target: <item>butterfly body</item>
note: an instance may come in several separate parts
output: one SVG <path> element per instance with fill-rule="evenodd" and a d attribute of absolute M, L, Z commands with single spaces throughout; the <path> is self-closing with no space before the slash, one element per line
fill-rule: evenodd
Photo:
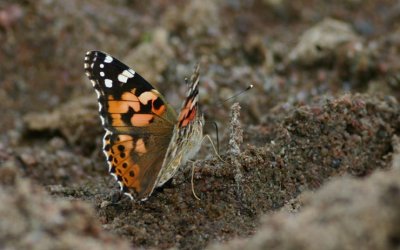
<path fill-rule="evenodd" d="M 177 170 L 198 152 L 203 135 L 202 131 L 204 122 L 203 116 L 199 109 L 198 100 L 199 68 L 197 67 L 191 78 L 186 99 L 178 115 L 158 91 L 138 74 L 120 61 L 105 53 L 98 51 L 89 51 L 85 57 L 85 71 L 92 83 L 98 97 L 99 109 L 100 116 L 105 132 L 103 140 L 103 151 L 107 159 L 110 174 L 116 178 L 122 190 L 130 197 L 145 200 L 150 196 L 155 187 L 161 186 L 176 174 Z"/>

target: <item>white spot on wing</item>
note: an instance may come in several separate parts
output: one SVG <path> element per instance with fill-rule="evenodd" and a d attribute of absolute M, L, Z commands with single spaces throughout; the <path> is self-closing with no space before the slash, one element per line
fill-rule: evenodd
<path fill-rule="evenodd" d="M 114 60 L 113 59 L 111 56 L 107 55 L 104 60 L 105 63 L 110 63 Z"/>
<path fill-rule="evenodd" d="M 118 80 L 123 83 L 126 83 L 128 79 L 129 78 L 133 78 L 135 73 L 133 70 L 129 69 L 130 70 L 125 70 L 120 74 L 118 76 Z"/>
<path fill-rule="evenodd" d="M 120 74 L 118 76 L 118 80 L 123 83 L 126 83 L 128 79 L 128 77 L 124 76 L 126 75 Z"/>
<path fill-rule="evenodd" d="M 105 79 L 105 81 L 104 82 L 106 87 L 111 88 L 113 84 L 113 81 L 109 79 Z"/>
<path fill-rule="evenodd" d="M 100 68 L 104 68 L 104 64 L 100 64 Z"/>
<path fill-rule="evenodd" d="M 104 118 L 100 115 L 99 117 L 100 117 L 102 125 L 104 126 L 105 122 Z M 100 108 L 99 109 L 100 111 Z"/>
<path fill-rule="evenodd" d="M 127 70 L 132 74 L 132 78 L 135 74 L 135 71 L 132 69 Z"/>
<path fill-rule="evenodd" d="M 99 100 L 100 96 L 100 92 L 96 89 L 95 88 L 96 95 L 97 93 L 97 97 Z"/>
<path fill-rule="evenodd" d="M 106 136 L 110 135 L 111 137 L 112 133 L 112 132 L 107 129 L 106 130 L 105 128 L 106 132 L 103 138 L 103 147 L 107 146 L 106 145 L 106 139 L 105 141 Z M 104 149 L 103 152 L 106 158 L 107 158 L 107 161 L 109 168 L 108 172 L 109 171 L 110 173 L 112 166 L 111 162 L 108 161 L 108 155 L 106 151 Z M 103 123 L 104 118 L 101 115 L 100 117 Z"/>
<path fill-rule="evenodd" d="M 129 78 L 133 78 L 135 74 L 135 72 L 131 69 L 127 70 L 124 70 L 122 74 Z"/>
<path fill-rule="evenodd" d="M 133 199 L 133 197 L 130 193 L 124 192 L 124 195 L 128 196 L 132 201 Z"/>
<path fill-rule="evenodd" d="M 110 173 L 110 175 L 111 175 L 116 179 L 114 180 L 118 180 L 118 178 L 116 174 L 114 173 Z M 118 181 L 118 183 L 119 183 L 119 182 Z"/>
<path fill-rule="evenodd" d="M 97 103 L 99 104 L 99 109 L 98 109 L 100 113 L 102 107 L 101 103 Z M 100 117 L 101 117 L 101 116 L 100 115 Z"/>
<path fill-rule="evenodd" d="M 102 76 L 103 78 L 105 74 L 102 70 L 100 73 L 101 78 Z"/>

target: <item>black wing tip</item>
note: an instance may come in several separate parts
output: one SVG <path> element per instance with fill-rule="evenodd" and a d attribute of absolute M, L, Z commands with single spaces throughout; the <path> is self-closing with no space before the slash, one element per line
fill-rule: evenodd
<path fill-rule="evenodd" d="M 112 57 L 111 55 L 105 52 L 97 50 L 90 50 L 92 51 L 87 51 L 85 55 L 85 63 L 90 63 L 95 59 L 93 58 L 100 57 L 104 57 L 108 56 Z"/>
<path fill-rule="evenodd" d="M 89 56 L 93 54 L 103 54 L 108 55 L 108 53 L 98 50 L 90 50 L 86 52 L 86 56 Z"/>

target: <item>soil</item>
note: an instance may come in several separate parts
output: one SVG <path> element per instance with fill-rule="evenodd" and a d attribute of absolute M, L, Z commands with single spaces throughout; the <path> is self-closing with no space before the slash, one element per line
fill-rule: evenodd
<path fill-rule="evenodd" d="M 400 91 L 400 4 L 389 0 L 373 1 L 346 0 L 334 2 L 309 0 L 293 1 L 214 1 L 210 0 L 133 2 L 121 0 L 93 1 L 22 1 L 2 0 L 0 4 L 0 94 L 1 101 L 0 140 L 0 249 L 134 249 L 139 248 L 218 249 L 222 248 L 283 249 L 398 249 L 400 245 L 400 178 L 399 173 Z M 204 131 L 216 142 L 218 137 L 212 122 L 218 125 L 219 157 L 206 139 L 196 159 L 183 167 L 171 181 L 158 190 L 145 202 L 132 201 L 120 193 L 117 184 L 109 174 L 101 147 L 103 130 L 98 116 L 96 96 L 83 71 L 84 54 L 89 50 L 106 51 L 131 66 L 158 89 L 174 107 L 179 108 L 185 94 L 185 77 L 189 77 L 195 64 L 201 64 L 200 102 L 207 121 Z M 232 100 L 223 101 L 243 90 L 251 83 L 255 87 Z"/>

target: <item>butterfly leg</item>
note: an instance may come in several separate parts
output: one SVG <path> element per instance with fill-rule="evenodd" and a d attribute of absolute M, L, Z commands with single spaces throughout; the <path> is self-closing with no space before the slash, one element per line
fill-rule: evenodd
<path fill-rule="evenodd" d="M 207 138 L 211 144 L 212 147 L 216 156 L 223 162 L 226 163 L 221 157 L 216 149 L 216 148 L 211 138 L 207 133 L 202 139 L 201 144 L 203 143 L 204 139 L 206 139 Z"/>
<path fill-rule="evenodd" d="M 195 162 L 192 162 L 191 160 L 192 165 L 192 169 L 191 180 L 191 186 L 193 195 L 197 200 L 201 200 L 196 194 L 194 187 L 194 176 Z"/>

